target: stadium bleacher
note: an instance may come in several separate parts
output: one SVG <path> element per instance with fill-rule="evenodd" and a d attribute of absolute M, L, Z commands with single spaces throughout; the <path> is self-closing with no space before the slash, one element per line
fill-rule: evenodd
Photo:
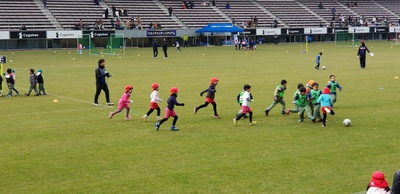
<path fill-rule="evenodd" d="M 157 22 L 162 29 L 197 29 L 205 26 L 210 23 L 221 22 L 235 22 L 235 25 L 242 26 L 245 21 L 249 21 L 253 17 L 257 17 L 258 21 L 257 27 L 270 28 L 275 18 L 279 20 L 278 27 L 305 27 L 330 26 L 333 16 L 330 10 L 334 7 L 337 14 L 358 18 L 363 17 L 371 25 L 372 17 L 377 15 L 379 19 L 387 17 L 389 21 L 387 25 L 398 25 L 400 17 L 400 5 L 397 0 L 382 0 L 378 1 L 362 0 L 357 0 L 357 6 L 350 6 L 348 0 L 339 0 L 335 1 L 329 0 L 230 0 L 230 9 L 225 9 L 226 1 L 216 1 L 216 5 L 212 7 L 210 0 L 195 0 L 193 9 L 183 9 L 182 1 L 162 0 L 102 0 L 98 6 L 91 0 L 47 0 L 47 9 L 40 5 L 42 0 L 1 0 L 0 5 L 4 10 L 0 13 L 0 30 L 20 30 L 22 24 L 29 30 L 57 29 L 57 22 L 64 30 L 73 30 L 81 18 L 87 29 L 95 29 L 95 20 L 102 19 L 105 29 L 114 29 L 111 21 L 113 20 L 112 5 L 118 10 L 125 7 L 129 15 L 122 15 L 118 18 L 123 22 L 135 18 L 141 18 L 143 29 L 149 29 L 151 23 Z M 109 9 L 109 18 L 104 19 L 104 9 Z M 173 8 L 173 15 L 169 17 L 168 10 L 169 5 Z M 323 4 L 323 9 L 318 7 L 319 3 Z M 49 18 L 48 13 L 56 20 Z M 341 25 L 337 21 L 334 25 Z M 255 26 L 245 26 L 250 28 Z"/>

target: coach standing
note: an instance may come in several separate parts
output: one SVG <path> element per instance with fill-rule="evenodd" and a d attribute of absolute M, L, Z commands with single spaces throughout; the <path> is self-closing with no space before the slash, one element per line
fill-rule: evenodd
<path fill-rule="evenodd" d="M 157 59 L 158 53 L 158 48 L 159 44 L 157 42 L 155 38 L 154 38 L 152 43 L 153 51 L 154 58 Z"/>
<path fill-rule="evenodd" d="M 164 37 L 163 42 L 163 46 L 162 44 L 164 54 L 164 58 L 168 58 L 167 49 L 168 48 L 167 41 Z"/>
<path fill-rule="evenodd" d="M 357 56 L 359 57 L 360 62 L 360 66 L 363 70 L 365 68 L 366 64 L 366 52 L 370 53 L 369 49 L 366 47 L 364 42 L 362 42 L 358 50 Z"/>
<path fill-rule="evenodd" d="M 106 71 L 105 66 L 105 61 L 104 59 L 100 59 L 98 62 L 98 69 L 97 67 L 95 71 L 96 83 L 96 92 L 94 98 L 94 104 L 95 106 L 99 106 L 98 99 L 102 89 L 105 93 L 106 101 L 107 102 L 106 104 L 107 106 L 111 106 L 114 104 L 110 102 L 109 94 L 109 90 L 106 81 L 106 77 L 111 77 L 111 74 Z"/>

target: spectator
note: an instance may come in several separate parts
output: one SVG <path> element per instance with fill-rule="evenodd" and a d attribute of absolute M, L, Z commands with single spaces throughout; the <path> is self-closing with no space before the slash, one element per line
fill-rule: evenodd
<path fill-rule="evenodd" d="M 169 15 L 170 16 L 172 16 L 173 9 L 170 5 L 168 9 Z"/>
<path fill-rule="evenodd" d="M 278 22 L 276 18 L 275 19 L 273 23 L 273 28 L 277 28 L 278 24 Z"/>
<path fill-rule="evenodd" d="M 228 1 L 225 6 L 225 9 L 230 9 L 230 5 Z"/>
<path fill-rule="evenodd" d="M 127 16 L 128 16 L 128 13 L 126 9 L 125 8 L 124 6 L 120 11 L 120 15 Z"/>
<path fill-rule="evenodd" d="M 318 6 L 320 8 L 318 9 L 323 9 L 323 6 L 321 1 Z"/>
<path fill-rule="evenodd" d="M 194 2 L 193 1 L 189 1 L 189 3 L 188 4 L 190 9 L 193 9 L 194 5 Z"/>
<path fill-rule="evenodd" d="M 47 0 L 43 0 L 43 4 L 45 9 L 47 9 Z"/>
<path fill-rule="evenodd" d="M 182 3 L 183 9 L 187 9 L 188 6 L 187 5 L 186 1 L 182 1 L 184 2 Z"/>
<path fill-rule="evenodd" d="M 105 30 L 103 23 L 101 19 L 98 19 L 96 22 L 96 28 L 100 30 Z"/>
<path fill-rule="evenodd" d="M 77 25 L 78 28 L 81 29 L 83 28 L 83 23 L 82 19 L 80 19 Z"/>
<path fill-rule="evenodd" d="M 117 19 L 115 28 L 118 29 L 122 28 L 121 27 L 121 23 L 120 19 Z"/>
<path fill-rule="evenodd" d="M 333 7 L 332 6 L 331 12 L 334 16 L 336 13 L 336 9 Z"/>
<path fill-rule="evenodd" d="M 94 0 L 94 3 L 97 5 L 99 5 L 99 0 Z"/>
<path fill-rule="evenodd" d="M 104 12 L 104 18 L 107 19 L 108 19 L 109 12 L 108 9 L 105 9 Z"/>
<path fill-rule="evenodd" d="M 26 30 L 26 27 L 23 23 L 21 26 L 21 30 Z"/>
<path fill-rule="evenodd" d="M 256 15 L 253 19 L 253 20 L 255 27 L 256 29 L 258 25 L 258 19 Z"/>
<path fill-rule="evenodd" d="M 116 9 L 114 5 L 112 5 L 112 11 L 113 17 L 116 17 Z"/>
<path fill-rule="evenodd" d="M 215 7 L 215 0 L 212 0 L 211 2 L 213 7 L 214 5 Z"/>

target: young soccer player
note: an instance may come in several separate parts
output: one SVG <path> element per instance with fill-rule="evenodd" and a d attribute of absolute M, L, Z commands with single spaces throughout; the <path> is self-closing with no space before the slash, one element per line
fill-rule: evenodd
<path fill-rule="evenodd" d="M 251 92 L 251 86 L 247 84 L 245 84 L 244 87 L 245 93 L 244 91 L 243 98 L 242 107 L 241 112 L 237 117 L 233 119 L 234 124 L 236 125 L 238 120 L 239 120 L 243 117 L 248 113 L 249 113 L 249 121 L 250 121 L 249 125 L 252 125 L 256 123 L 256 121 L 253 121 L 252 118 L 253 113 L 250 107 L 251 97 L 250 90 Z"/>
<path fill-rule="evenodd" d="M 134 88 L 130 85 L 129 85 L 125 87 L 125 91 L 121 98 L 120 99 L 118 105 L 118 109 L 115 111 L 110 113 L 109 117 L 111 120 L 114 115 L 120 113 L 125 107 L 126 111 L 125 120 L 131 120 L 131 116 L 129 116 L 130 109 L 129 104 L 129 103 L 133 103 L 133 101 L 129 99 L 132 93 L 133 89 Z"/>
<path fill-rule="evenodd" d="M 212 78 L 210 82 L 210 87 L 200 93 L 200 96 L 207 92 L 205 103 L 197 107 L 194 107 L 194 111 L 195 115 L 197 113 L 199 109 L 206 107 L 211 103 L 213 105 L 214 117 L 219 119 L 220 117 L 217 113 L 217 105 L 214 99 L 215 97 L 216 90 L 215 88 L 218 84 L 219 80 L 216 78 Z"/>
<path fill-rule="evenodd" d="M 150 108 L 148 112 L 143 116 L 144 121 L 147 121 L 147 117 L 155 110 L 157 110 L 157 120 L 161 120 L 160 113 L 160 109 L 158 103 L 158 102 L 162 102 L 162 99 L 159 98 L 158 89 L 159 91 L 159 85 L 158 83 L 154 83 L 152 86 L 153 91 L 152 92 L 150 96 L 151 101 L 150 102 Z"/>
<path fill-rule="evenodd" d="M 174 47 L 176 47 L 178 52 L 182 52 L 182 49 L 181 51 L 179 40 L 176 41 L 176 46 Z"/>
<path fill-rule="evenodd" d="M 243 96 L 245 91 L 245 87 L 243 90 L 243 91 L 240 92 L 237 97 L 237 100 L 240 106 L 241 107 L 242 107 L 243 100 Z M 251 93 L 250 91 L 250 96 L 251 102 L 255 101 L 253 99 L 253 97 Z M 237 116 L 241 113 L 241 109 L 240 109 L 238 113 L 235 115 Z M 248 117 L 246 113 L 243 117 L 246 118 Z"/>
<path fill-rule="evenodd" d="M 15 70 L 13 68 L 12 70 L 12 74 L 11 74 L 13 78 L 14 81 L 12 82 L 14 83 L 13 86 L 13 91 L 17 92 L 16 93 L 16 97 L 17 96 L 20 94 L 18 90 L 15 88 L 16 80 Z"/>
<path fill-rule="evenodd" d="M 299 89 L 299 93 L 296 94 L 293 100 L 293 103 L 296 103 L 297 106 L 296 107 L 298 111 L 299 117 L 299 121 L 297 122 L 303 122 L 304 118 L 304 112 L 306 111 L 307 107 L 307 102 L 308 104 L 306 93 L 306 88 L 302 87 Z"/>
<path fill-rule="evenodd" d="M 293 100 L 293 104 L 295 107 L 294 109 L 286 109 L 288 110 L 285 112 L 291 113 L 289 112 L 294 113 L 298 113 L 299 111 L 299 109 L 297 104 L 295 100 Z M 300 94 L 300 88 L 301 88 L 305 86 L 301 83 L 300 82 L 297 86 L 297 90 L 295 92 L 293 96 L 293 99 L 297 96 L 296 95 Z"/>
<path fill-rule="evenodd" d="M 307 84 L 306 85 L 306 90 L 307 100 L 308 102 L 306 110 L 308 118 L 309 118 L 311 122 L 313 119 L 314 106 L 311 99 L 309 97 L 310 92 L 313 90 L 312 84 L 316 81 L 312 80 L 309 80 Z"/>
<path fill-rule="evenodd" d="M 323 53 L 321 52 L 317 55 L 316 60 L 316 64 L 315 69 L 318 70 L 319 70 L 320 64 L 320 60 Z"/>
<path fill-rule="evenodd" d="M 39 95 L 44 94 L 42 95 L 47 95 L 45 91 L 44 84 L 44 80 L 42 74 L 43 71 L 40 69 L 38 69 L 37 74 L 37 78 L 39 86 Z"/>
<path fill-rule="evenodd" d="M 174 108 L 175 104 L 177 106 L 184 106 L 184 103 L 180 103 L 176 100 L 178 92 L 179 92 L 178 88 L 174 87 L 173 86 L 170 90 L 170 96 L 167 102 L 167 107 L 165 110 L 164 118 L 159 122 L 155 124 L 155 127 L 157 131 L 158 131 L 161 125 L 171 117 L 175 117 L 174 118 L 172 125 L 170 129 L 172 131 L 178 131 L 179 129 L 175 127 L 176 123 L 178 119 L 178 115 L 175 113 Z"/>
<path fill-rule="evenodd" d="M 35 96 L 39 96 L 39 94 L 37 88 L 37 77 L 34 71 L 34 69 L 30 69 L 29 71 L 30 77 L 30 88 L 27 93 L 24 94 L 27 96 L 29 96 L 32 90 L 34 90 L 36 94 L 35 95 Z"/>
<path fill-rule="evenodd" d="M 319 84 L 316 82 L 315 82 L 312 84 L 313 90 L 311 90 L 307 97 L 309 100 L 310 98 L 313 105 L 314 110 L 313 113 L 313 117 L 312 115 L 313 120 L 311 121 L 315 122 L 318 118 L 318 121 L 322 121 L 322 118 L 320 112 L 320 107 L 321 107 L 320 103 L 317 103 L 317 100 L 322 93 L 320 89 L 319 91 Z"/>
<path fill-rule="evenodd" d="M 286 104 L 283 100 L 284 92 L 286 89 L 287 81 L 285 80 L 281 80 L 281 85 L 277 86 L 274 93 L 274 96 L 272 104 L 268 107 L 265 111 L 266 116 L 268 116 L 271 109 L 277 105 L 275 104 L 279 104 L 278 103 L 282 104 L 282 109 L 281 113 L 284 114 L 289 114 L 289 112 L 285 112 L 286 108 Z"/>
<path fill-rule="evenodd" d="M 332 104 L 332 108 L 333 106 L 333 105 L 337 100 L 337 95 L 336 88 L 338 88 L 340 92 L 341 90 L 342 92 L 342 87 L 336 80 L 336 79 L 335 75 L 331 74 L 333 75 L 330 75 L 330 80 L 327 85 L 327 88 L 331 89 L 330 90 L 330 96 L 332 100 L 333 103 Z"/>
<path fill-rule="evenodd" d="M 7 72 L 5 75 L 6 81 L 8 88 L 8 92 L 6 96 L 7 97 L 12 97 L 12 93 L 14 85 L 14 79 L 12 75 L 12 70 L 13 69 L 9 68 L 5 71 Z"/>
<path fill-rule="evenodd" d="M 329 88 L 324 88 L 323 92 L 322 93 L 318 99 L 317 98 L 317 103 L 320 103 L 321 105 L 321 110 L 323 114 L 323 122 L 322 127 L 326 127 L 326 123 L 327 113 L 331 113 L 329 114 L 333 115 L 335 114 L 331 107 L 333 103 L 331 97 L 329 95 L 330 91 Z"/>

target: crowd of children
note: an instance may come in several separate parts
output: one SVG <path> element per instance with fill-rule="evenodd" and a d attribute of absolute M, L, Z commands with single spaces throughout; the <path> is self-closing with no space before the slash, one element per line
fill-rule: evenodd
<path fill-rule="evenodd" d="M 304 122 L 304 114 L 307 113 L 309 120 L 313 122 L 322 122 L 322 127 L 326 127 L 327 115 L 328 114 L 334 115 L 335 113 L 332 108 L 337 99 L 336 92 L 337 87 L 341 92 L 342 88 L 336 80 L 335 75 L 330 75 L 330 80 L 326 87 L 321 91 L 319 88 L 319 84 L 313 80 L 309 80 L 305 87 L 302 83 L 299 83 L 296 92 L 294 93 L 293 100 L 294 108 L 290 109 L 286 109 L 286 104 L 283 99 L 286 88 L 287 81 L 282 79 L 280 85 L 276 87 L 273 98 L 273 103 L 264 111 L 267 117 L 274 106 L 278 104 L 282 104 L 282 109 L 281 114 L 285 115 L 289 115 L 289 113 L 296 113 L 300 116 L 298 122 Z M 175 131 L 180 130 L 175 126 L 179 118 L 174 109 L 175 106 L 184 106 L 184 103 L 179 103 L 177 100 L 179 90 L 175 87 L 170 88 L 170 96 L 168 99 L 163 119 L 160 117 L 161 113 L 161 110 L 158 103 L 163 101 L 159 97 L 158 91 L 160 86 L 157 82 L 152 85 L 152 91 L 150 95 L 150 108 L 147 113 L 143 116 L 145 122 L 155 109 L 157 113 L 156 117 L 157 121 L 155 125 L 156 130 L 159 131 L 161 125 L 171 117 L 174 117 L 170 130 Z M 237 100 L 241 108 L 233 120 L 235 126 L 241 118 L 249 118 L 249 125 L 253 125 L 257 123 L 253 119 L 253 113 L 249 103 L 254 101 L 251 92 L 251 87 L 249 84 L 245 84 L 242 90 L 237 97 Z M 216 78 L 212 78 L 209 87 L 201 92 L 200 96 L 207 92 L 204 104 L 194 107 L 194 114 L 198 113 L 199 110 L 208 106 L 208 104 L 213 104 L 213 116 L 219 119 L 220 117 L 217 112 L 217 105 L 215 101 L 216 86 L 218 85 L 219 80 Z M 125 108 L 127 110 L 125 118 L 127 120 L 132 119 L 129 115 L 130 108 L 128 104 L 134 102 L 129 99 L 132 93 L 133 87 L 129 85 L 125 87 L 125 92 L 119 101 L 118 108 L 116 111 L 110 113 L 109 117 L 110 119 L 116 114 L 120 112 Z"/>
<path fill-rule="evenodd" d="M 43 75 L 42 76 L 43 71 L 39 68 L 36 74 L 34 70 L 35 69 L 29 69 L 29 81 L 30 85 L 29 89 L 27 93 L 24 94 L 29 97 L 32 90 L 35 92 L 35 96 L 44 95 L 48 95 L 45 91 Z M 8 97 L 17 96 L 21 93 L 15 88 L 16 81 L 16 77 L 15 70 L 10 68 L 9 68 L 5 71 L 7 72 L 2 75 L 4 75 L 8 90 L 7 94 L 4 96 Z M 2 82 L 5 80 L 3 78 L 0 74 L 0 96 L 4 95 L 3 94 Z M 36 88 L 38 84 L 39 88 Z M 15 95 L 12 93 L 15 92 Z"/>

